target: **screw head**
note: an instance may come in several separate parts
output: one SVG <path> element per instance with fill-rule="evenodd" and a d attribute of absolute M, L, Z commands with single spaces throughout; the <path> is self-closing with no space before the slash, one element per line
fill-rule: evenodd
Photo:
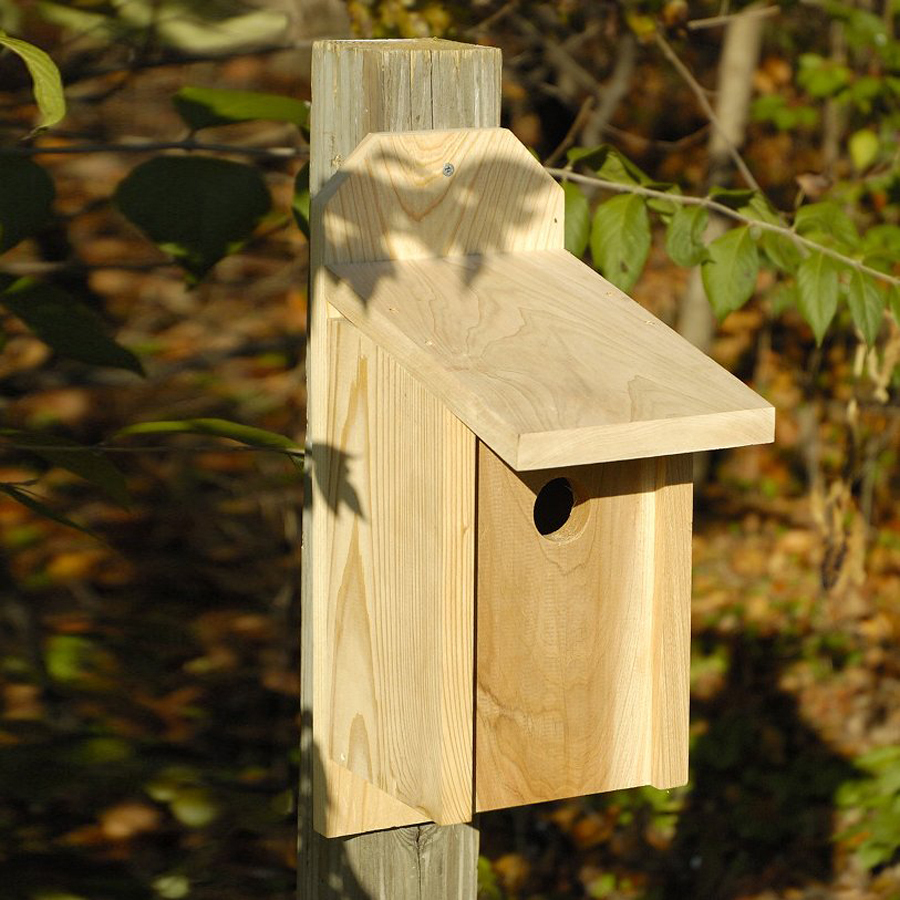
<path fill-rule="evenodd" d="M 448 177 L 453 175 L 455 168 L 453 164 L 448 162 L 443 167 L 442 171 L 444 176 Z"/>

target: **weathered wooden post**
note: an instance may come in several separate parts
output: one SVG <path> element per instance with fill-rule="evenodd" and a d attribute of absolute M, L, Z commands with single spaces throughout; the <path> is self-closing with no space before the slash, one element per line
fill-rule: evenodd
<path fill-rule="evenodd" d="M 305 897 L 369 897 L 373 900 L 471 900 L 475 895 L 476 834 L 465 826 L 477 812 L 648 784 L 667 789 L 687 781 L 691 525 L 691 452 L 772 441 L 775 412 L 767 402 L 564 249 L 563 191 L 511 132 L 496 127 L 497 73 L 491 51 L 430 42 L 325 43 L 316 50 L 313 108 L 312 311 L 308 364 L 311 514 L 306 517 L 303 683 L 311 724 L 306 747 L 311 813 L 303 838 Z"/>
<path fill-rule="evenodd" d="M 321 291 L 321 223 L 315 223 L 311 256 L 310 330 L 307 357 L 308 385 L 308 446 L 311 450 L 312 482 L 307 484 L 307 507 L 304 523 L 301 661 L 304 716 L 301 776 L 299 898 L 307 900 L 475 900 L 478 833 L 469 826 L 417 825 L 345 839 L 324 839 L 314 830 L 313 781 L 319 797 L 330 791 L 333 811 L 343 802 L 350 804 L 349 813 L 367 815 L 371 828 L 386 828 L 396 822 L 383 819 L 384 811 L 402 809 L 400 804 L 325 757 L 314 739 L 315 723 L 312 719 L 314 683 L 314 644 L 318 637 L 311 598 L 323 580 L 325 507 L 312 503 L 311 491 L 323 489 L 315 480 L 326 466 L 327 442 L 324 434 L 328 389 L 326 325 L 330 314 Z M 313 197 L 369 132 L 499 126 L 500 119 L 501 51 L 439 40 L 414 41 L 322 41 L 314 47 L 310 185 Z"/>

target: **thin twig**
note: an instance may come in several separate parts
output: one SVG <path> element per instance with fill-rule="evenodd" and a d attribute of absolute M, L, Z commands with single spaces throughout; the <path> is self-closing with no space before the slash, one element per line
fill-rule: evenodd
<path fill-rule="evenodd" d="M 75 67 L 63 70 L 63 82 L 68 85 L 121 72 L 126 65 L 131 73 L 154 68 L 202 63 L 224 63 L 236 58 L 248 56 L 258 56 L 288 51 L 295 52 L 300 49 L 311 47 L 314 39 L 296 40 L 289 44 L 276 44 L 247 49 L 208 54 L 174 54 L 153 59 L 146 57 L 123 64 L 105 66 L 79 71 Z"/>
<path fill-rule="evenodd" d="M 107 444 L 84 445 L 80 446 L 51 445 L 45 446 L 34 444 L 21 445 L 14 443 L 1 442 L 0 450 L 11 450 L 40 453 L 83 453 L 87 452 L 102 453 L 133 454 L 146 452 L 213 453 L 223 452 L 246 453 L 275 453 L 301 459 L 306 452 L 300 448 L 296 449 L 242 446 L 212 445 L 193 445 L 189 446 L 169 445 L 145 445 L 133 447 L 112 446 Z"/>
<path fill-rule="evenodd" d="M 572 40 L 560 42 L 548 36 L 524 16 L 516 15 L 515 21 L 523 32 L 528 35 L 536 46 L 541 46 L 547 60 L 558 72 L 566 75 L 582 88 L 593 93 L 597 102 L 596 109 L 584 124 L 584 141 L 590 144 L 598 142 L 604 128 L 613 115 L 630 86 L 635 65 L 636 43 L 632 35 L 626 35 L 620 43 L 613 71 L 606 82 L 602 82 L 572 55 Z M 561 93 L 561 99 L 567 100 Z"/>
<path fill-rule="evenodd" d="M 708 133 L 711 126 L 708 122 L 695 131 L 676 140 L 669 140 L 654 138 L 650 138 L 631 132 L 626 131 L 615 126 L 608 124 L 603 127 L 603 131 L 623 141 L 632 142 L 647 147 L 654 147 L 674 151 L 679 151 L 687 148 L 701 141 Z"/>
<path fill-rule="evenodd" d="M 551 166 L 556 163 L 575 141 L 585 122 L 592 110 L 594 101 L 593 97 L 589 95 L 582 104 L 571 126 L 562 140 L 546 160 L 544 166 Z"/>
<path fill-rule="evenodd" d="M 521 0 L 508 0 L 508 2 L 479 22 L 467 29 L 464 33 L 468 35 L 473 35 L 490 28 L 515 9 L 520 4 Z"/>
<path fill-rule="evenodd" d="M 723 128 L 708 98 L 704 89 L 677 55 L 661 33 L 657 31 L 655 35 L 655 40 L 660 49 L 695 95 L 711 125 L 718 132 L 728 149 L 729 154 L 748 185 L 760 194 L 764 193 L 747 165 Z"/>
<path fill-rule="evenodd" d="M 737 16 L 750 16 L 767 17 L 779 14 L 781 11 L 780 6 L 774 5 L 757 8 L 750 8 L 741 12 L 732 14 L 721 15 L 689 21 L 685 24 L 688 30 L 697 30 L 716 27 L 727 24 Z"/>
<path fill-rule="evenodd" d="M 637 55 L 637 42 L 633 34 L 626 32 L 619 40 L 613 69 L 598 95 L 600 99 L 597 109 L 584 128 L 583 139 L 589 146 L 600 142 L 604 128 L 612 119 L 631 87 L 636 67 Z"/>
<path fill-rule="evenodd" d="M 3 147 L 0 151 L 0 155 L 34 156 L 47 154 L 55 155 L 85 154 L 102 152 L 125 153 L 144 153 L 168 150 L 201 151 L 228 153 L 257 157 L 283 159 L 306 158 L 309 154 L 308 148 L 274 147 L 267 148 L 242 146 L 220 143 L 207 143 L 190 140 L 179 141 L 159 141 L 136 143 L 115 143 L 77 144 L 53 146 Z"/>
<path fill-rule="evenodd" d="M 602 83 L 576 59 L 571 54 L 565 45 L 543 32 L 528 19 L 523 16 L 515 15 L 515 21 L 517 25 L 531 40 L 534 45 L 542 47 L 547 60 L 560 72 L 564 73 L 586 90 L 594 92 L 602 103 L 604 89 Z"/>
<path fill-rule="evenodd" d="M 710 198 L 668 193 L 639 185 L 615 182 L 576 173 L 568 169 L 547 167 L 546 171 L 554 177 L 620 193 L 629 193 L 688 206 L 699 206 L 741 223 L 780 235 L 792 241 L 797 245 L 811 252 L 818 252 L 847 266 L 893 285 L 900 286 L 900 278 L 885 273 L 870 267 L 846 255 L 800 235 L 787 226 L 778 225 L 750 217 Z"/>
<path fill-rule="evenodd" d="M 178 267 L 178 263 L 173 260 L 161 259 L 144 261 L 125 261 L 89 264 L 78 260 L 69 260 L 45 262 L 26 262 L 5 264 L 0 268 L 0 272 L 20 277 L 31 277 L 52 274 L 59 272 L 87 272 L 111 270 L 118 270 L 136 272 L 146 272 L 164 268 Z"/>

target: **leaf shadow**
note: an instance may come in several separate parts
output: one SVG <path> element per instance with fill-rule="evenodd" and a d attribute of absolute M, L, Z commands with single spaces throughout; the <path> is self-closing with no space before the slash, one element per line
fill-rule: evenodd
<path fill-rule="evenodd" d="M 800 641 L 782 636 L 762 637 L 750 633 L 724 634 L 712 629 L 693 634 L 692 646 L 711 658 L 728 660 L 724 678 L 707 697 L 692 697 L 691 779 L 683 806 L 677 812 L 678 798 L 650 788 L 620 791 L 479 814 L 483 854 L 493 860 L 512 853 L 526 857 L 531 867 L 522 893 L 582 897 L 584 872 L 630 872 L 647 880 L 646 896 L 664 900 L 726 900 L 796 891 L 815 885 L 829 885 L 836 875 L 832 837 L 836 789 L 845 782 L 859 777 L 860 770 L 833 750 L 804 720 L 795 699 L 779 685 L 784 669 L 804 653 Z M 674 835 L 659 844 L 671 817 L 675 818 Z M 561 883 L 569 886 L 572 893 L 558 894 Z"/>
<path fill-rule="evenodd" d="M 350 512 L 364 520 L 365 516 L 359 494 L 352 483 L 350 464 L 355 457 L 335 446 L 325 443 L 312 443 L 307 450 L 307 482 L 311 477 L 315 482 L 320 495 L 330 510 L 337 515 L 344 505 Z M 304 506 L 307 513 L 311 510 L 313 492 L 307 488 L 304 492 Z"/>
<path fill-rule="evenodd" d="M 692 784 L 687 806 L 680 816 L 666 866 L 669 872 L 664 898 L 700 896 L 714 900 L 733 900 L 761 888 L 781 890 L 812 882 L 827 883 L 834 875 L 832 839 L 835 791 L 841 783 L 858 776 L 858 769 L 830 748 L 802 718 L 795 699 L 778 685 L 784 668 L 803 652 L 796 640 L 740 633 L 726 638 L 714 631 L 694 634 L 694 645 L 723 651 L 730 662 L 724 686 L 708 700 L 693 700 L 692 717 L 695 727 L 704 727 L 691 750 Z"/>
<path fill-rule="evenodd" d="M 299 896 L 303 898 L 305 889 L 304 880 L 315 885 L 315 900 L 376 900 L 359 882 L 346 849 L 349 838 L 325 838 L 313 831 L 312 824 L 315 817 L 313 807 L 314 799 L 313 784 L 325 786 L 326 782 L 321 752 L 312 735 L 312 714 L 305 708 L 299 716 L 301 753 L 307 762 L 301 768 L 298 796 L 299 830 Z M 318 802 L 330 803 L 330 799 L 318 797 Z"/>
<path fill-rule="evenodd" d="M 421 160 L 399 153 L 383 143 L 358 147 L 354 154 L 366 153 L 363 158 L 337 171 L 312 201 L 315 219 L 322 219 L 325 265 L 466 256 L 474 258 L 466 270 L 466 283 L 473 284 L 481 270 L 476 258 L 489 254 L 562 247 L 563 191 L 521 145 L 510 153 L 511 135 L 500 144 L 505 151 L 492 153 L 478 149 L 474 138 L 470 141 L 466 133 L 483 134 L 482 129 L 461 129 L 450 133 L 446 156 L 438 163 L 433 152 Z M 386 266 L 375 275 L 375 283 L 392 272 Z"/>

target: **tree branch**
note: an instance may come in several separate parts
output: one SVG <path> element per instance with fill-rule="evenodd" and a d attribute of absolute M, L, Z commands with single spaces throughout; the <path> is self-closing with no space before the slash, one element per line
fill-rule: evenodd
<path fill-rule="evenodd" d="M 53 146 L 4 147 L 0 151 L 0 155 L 34 156 L 48 154 L 56 155 L 85 154 L 101 152 L 132 153 L 143 153 L 167 150 L 204 151 L 236 154 L 262 158 L 283 159 L 306 158 L 309 153 L 308 148 L 274 147 L 269 148 L 242 146 L 218 143 L 205 143 L 188 139 L 179 141 L 160 141 L 137 143 L 91 143 Z"/>
<path fill-rule="evenodd" d="M 687 30 L 697 30 L 716 27 L 726 25 L 736 17 L 742 15 L 746 16 L 767 17 L 776 15 L 782 11 L 779 6 L 775 5 L 747 9 L 737 13 L 721 15 L 688 21 L 686 24 Z"/>
<path fill-rule="evenodd" d="M 546 160 L 544 165 L 548 167 L 554 165 L 572 145 L 575 141 L 585 122 L 590 115 L 594 101 L 594 97 L 590 96 L 586 98 L 566 134 L 562 140 Z"/>
<path fill-rule="evenodd" d="M 464 32 L 466 35 L 473 36 L 489 29 L 517 8 L 520 4 L 521 0 L 509 0 L 505 4 L 482 20 L 470 27 Z"/>
<path fill-rule="evenodd" d="M 682 205 L 703 207 L 735 221 L 783 236 L 809 252 L 817 252 L 845 265 L 892 285 L 900 287 L 900 278 L 882 272 L 864 264 L 855 259 L 800 235 L 787 226 L 778 225 L 750 217 L 710 198 L 668 193 L 634 184 L 625 184 L 579 174 L 567 169 L 547 167 L 546 171 L 554 177 L 620 193 L 629 193 Z"/>
<path fill-rule="evenodd" d="M 88 452 L 133 454 L 145 452 L 216 453 L 222 452 L 235 453 L 274 453 L 301 459 L 305 456 L 305 451 L 301 448 L 295 449 L 267 447 L 219 445 L 214 444 L 185 446 L 171 445 L 146 445 L 131 447 L 112 446 L 104 443 L 75 446 L 53 445 L 42 446 L 35 444 L 20 445 L 13 442 L 3 442 L 0 446 L 0 452 L 7 450 L 38 453 L 42 452 L 63 453 L 67 452 L 81 454 Z M 34 484 L 32 480 L 15 484 Z"/>
<path fill-rule="evenodd" d="M 309 39 L 290 43 L 266 45 L 248 49 L 224 51 L 219 53 L 172 53 L 154 58 L 143 57 L 123 64 L 101 66 L 79 70 L 75 67 L 64 68 L 62 72 L 64 83 L 68 86 L 80 82 L 122 72 L 124 68 L 132 73 L 143 70 L 171 66 L 177 66 L 198 63 L 225 63 L 239 57 L 258 56 L 282 52 L 294 52 L 299 49 L 311 47 L 315 40 Z"/>
<path fill-rule="evenodd" d="M 697 98 L 706 116 L 727 147 L 729 154 L 748 185 L 754 190 L 765 195 L 749 168 L 728 136 L 707 97 L 704 89 L 677 55 L 659 31 L 655 33 L 655 41 L 663 53 Z"/>
<path fill-rule="evenodd" d="M 0 265 L 0 273 L 12 275 L 18 277 L 37 277 L 54 274 L 60 272 L 88 272 L 108 270 L 119 270 L 137 272 L 143 272 L 154 271 L 161 268 L 177 267 L 178 263 L 171 259 L 165 259 L 141 261 L 124 261 L 90 264 L 74 259 L 57 261 L 43 261 L 11 263 Z"/>

